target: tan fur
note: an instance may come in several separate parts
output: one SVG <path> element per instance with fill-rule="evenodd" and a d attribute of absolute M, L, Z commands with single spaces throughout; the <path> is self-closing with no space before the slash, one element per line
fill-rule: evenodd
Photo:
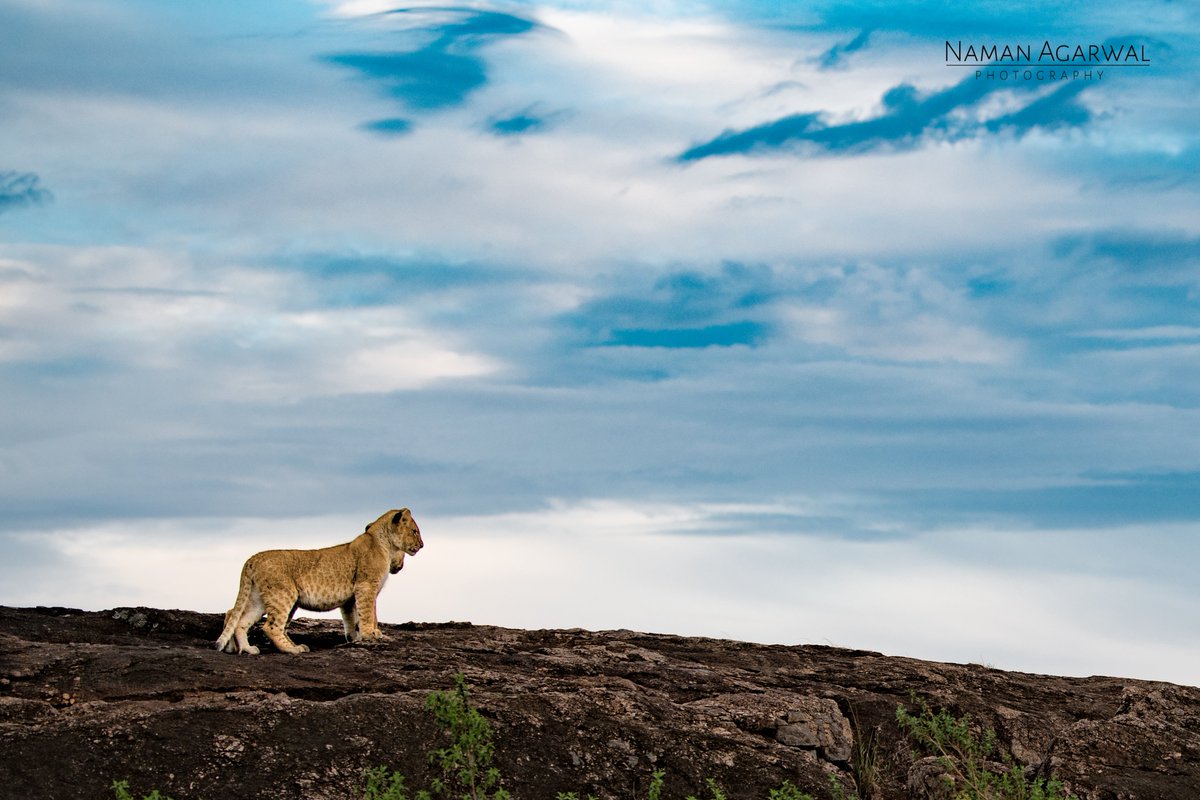
<path fill-rule="evenodd" d="M 402 569 L 405 555 L 414 555 L 424 546 L 419 529 L 409 509 L 389 511 L 367 526 L 363 533 L 350 542 L 317 550 L 274 550 L 257 553 L 247 560 L 242 570 L 239 592 L 234 606 L 226 613 L 224 629 L 216 643 L 217 648 L 229 652 L 258 654 L 260 650 L 247 641 L 249 627 L 266 615 L 263 630 L 279 650 L 286 653 L 308 652 L 307 645 L 297 645 L 287 636 L 285 628 L 296 608 L 324 611 L 340 608 L 347 639 L 355 641 L 385 639 L 377 624 L 376 599 L 389 573 L 394 574 Z"/>

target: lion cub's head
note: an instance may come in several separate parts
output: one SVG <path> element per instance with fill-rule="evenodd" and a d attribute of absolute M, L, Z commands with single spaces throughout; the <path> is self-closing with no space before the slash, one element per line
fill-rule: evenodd
<path fill-rule="evenodd" d="M 366 527 L 366 532 L 379 536 L 398 551 L 393 561 L 393 572 L 398 571 L 397 561 L 402 564 L 403 554 L 414 556 L 424 546 L 419 528 L 408 508 L 386 512 Z"/>

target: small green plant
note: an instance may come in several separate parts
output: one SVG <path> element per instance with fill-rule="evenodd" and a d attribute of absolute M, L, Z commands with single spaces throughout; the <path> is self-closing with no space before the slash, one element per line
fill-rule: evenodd
<path fill-rule="evenodd" d="M 110 788 L 114 791 L 115 800 L 137 800 L 129 792 L 128 781 L 122 780 L 113 782 Z M 171 800 L 171 798 L 161 794 L 158 789 L 153 789 L 150 794 L 144 796 L 141 800 Z"/>
<path fill-rule="evenodd" d="M 660 800 L 665 780 L 665 772 L 660 769 L 652 773 L 647 796 L 648 800 Z"/>
<path fill-rule="evenodd" d="M 768 800 L 815 800 L 810 794 L 802 792 L 791 782 L 785 780 L 780 786 L 769 790 Z M 708 800 L 727 800 L 727 795 L 714 779 L 708 778 L 706 782 L 709 792 Z M 658 780 L 657 787 L 658 791 L 661 791 L 663 773 L 657 772 L 654 777 Z M 658 792 L 652 792 L 650 800 L 658 800 Z M 694 796 L 689 796 L 686 800 L 700 800 Z M 652 790 L 656 785 L 652 783 Z"/>
<path fill-rule="evenodd" d="M 647 800 L 660 800 L 664 782 L 665 772 L 659 770 L 652 773 L 649 787 L 647 793 Z M 556 796 L 556 800 L 580 800 L 579 795 L 574 792 L 559 792 Z M 594 795 L 590 794 L 586 796 L 586 800 L 596 800 Z"/>
<path fill-rule="evenodd" d="M 365 771 L 361 800 L 432 800 L 435 796 L 450 800 L 511 800 L 509 793 L 499 786 L 501 774 L 491 764 L 494 753 L 491 726 L 479 711 L 471 706 L 465 676 L 460 673 L 455 676 L 455 688 L 447 692 L 433 691 L 426 700 L 426 708 L 431 711 L 450 740 L 449 745 L 431 752 L 428 758 L 442 773 L 430 781 L 430 790 L 420 790 L 410 796 L 404 775 L 382 766 Z"/>
<path fill-rule="evenodd" d="M 880 790 L 880 772 L 878 760 L 879 748 L 877 738 L 878 728 L 873 729 L 865 735 L 855 707 L 850 706 L 852 726 L 855 732 L 850 765 L 857 787 L 857 796 L 867 800 L 875 798 Z M 831 776 L 834 800 L 840 800 L 848 796 L 835 776 Z"/>
<path fill-rule="evenodd" d="M 470 706 L 465 676 L 461 672 L 455 676 L 455 689 L 449 692 L 434 692 L 428 697 L 426 705 L 451 738 L 450 746 L 431 752 L 430 759 L 443 773 L 431 781 L 433 793 L 454 800 L 509 800 L 510 794 L 499 786 L 501 773 L 491 764 L 494 753 L 491 726 L 478 710 Z"/>
<path fill-rule="evenodd" d="M 811 794 L 802 792 L 789 781 L 785 781 L 781 786 L 769 791 L 768 800 L 814 800 Z"/>
<path fill-rule="evenodd" d="M 1038 778 L 1029 780 L 1021 766 L 1006 756 L 1007 770 L 998 769 L 992 758 L 996 751 L 996 735 L 993 729 L 985 729 L 979 737 L 973 733 L 969 715 L 955 717 L 944 709 L 935 714 L 924 701 L 914 698 L 920 712 L 914 715 L 902 706 L 897 709 L 896 719 L 912 741 L 921 751 L 936 757 L 944 770 L 943 776 L 948 794 L 954 800 L 1074 800 L 1064 793 L 1061 781 Z"/>
<path fill-rule="evenodd" d="M 707 778 L 706 783 L 710 792 L 709 800 L 727 800 L 726 795 L 713 778 Z M 700 799 L 689 795 L 686 800 L 698 800 Z"/>
<path fill-rule="evenodd" d="M 364 774 L 365 785 L 361 796 L 363 800 L 431 800 L 428 792 L 423 790 L 417 792 L 415 796 L 410 796 L 407 789 L 405 776 L 397 772 L 391 772 L 387 767 L 381 766 L 374 769 L 368 769 Z"/>

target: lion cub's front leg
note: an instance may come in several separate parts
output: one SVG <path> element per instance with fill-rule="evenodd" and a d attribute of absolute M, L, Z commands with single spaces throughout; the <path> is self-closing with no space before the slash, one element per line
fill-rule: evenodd
<path fill-rule="evenodd" d="M 357 610 L 359 640 L 379 641 L 387 638 L 385 634 L 380 630 L 377 623 L 376 600 L 382 586 L 382 581 L 365 581 L 356 585 L 354 602 Z"/>

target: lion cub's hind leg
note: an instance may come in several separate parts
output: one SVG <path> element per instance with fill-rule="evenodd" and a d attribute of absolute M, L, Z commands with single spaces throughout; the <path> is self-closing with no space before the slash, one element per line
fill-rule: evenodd
<path fill-rule="evenodd" d="M 359 623 L 355 598 L 352 597 L 340 606 L 340 610 L 342 618 L 346 640 L 349 642 L 361 641 L 361 635 L 358 628 Z"/>
<path fill-rule="evenodd" d="M 286 626 L 296 602 L 296 596 L 286 597 L 280 595 L 264 597 L 266 616 L 263 629 L 267 636 L 281 652 L 292 654 L 309 652 L 308 645 L 296 645 L 286 633 Z"/>
<path fill-rule="evenodd" d="M 256 587 L 251 590 L 245 607 L 236 623 L 234 632 L 235 647 L 232 641 L 224 647 L 226 652 L 237 652 L 255 655 L 260 653 L 259 648 L 249 643 L 248 638 L 248 629 L 262 618 L 265 608 L 260 592 Z M 227 616 L 237 613 L 238 609 L 234 607 Z"/>
<path fill-rule="evenodd" d="M 258 654 L 260 650 L 248 643 L 247 636 L 248 628 L 260 619 L 264 610 L 260 592 L 254 582 L 251 572 L 251 565 L 249 561 L 243 570 L 239 592 L 235 605 L 226 613 L 222 632 L 216 643 L 217 648 L 228 653 L 239 653 Z"/>
<path fill-rule="evenodd" d="M 217 640 L 217 648 L 227 653 L 237 653 L 237 644 L 234 636 L 233 627 L 233 621 L 237 612 L 237 608 L 231 608 L 225 613 L 223 627 L 221 636 Z"/>

